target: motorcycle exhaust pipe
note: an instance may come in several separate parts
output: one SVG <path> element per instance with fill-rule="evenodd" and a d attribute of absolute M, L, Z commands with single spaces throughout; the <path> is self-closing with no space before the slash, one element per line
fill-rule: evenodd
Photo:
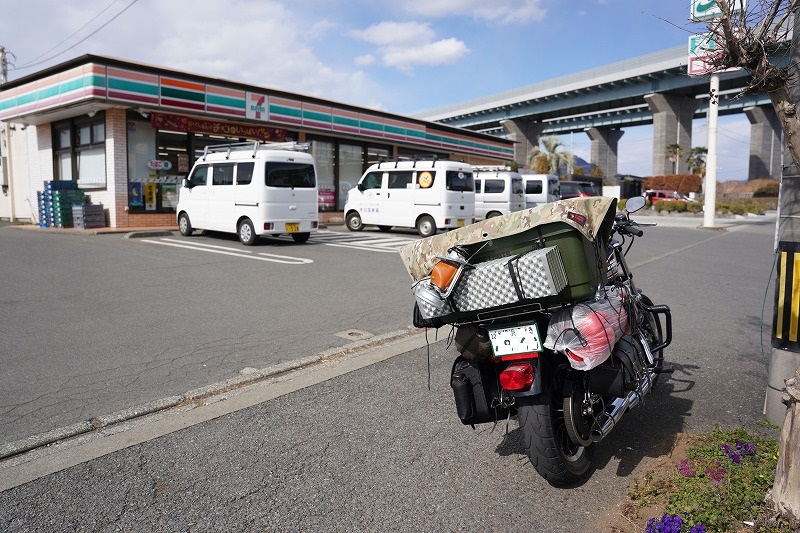
<path fill-rule="evenodd" d="M 607 436 L 614 428 L 627 411 L 639 405 L 641 398 L 651 390 L 653 382 L 653 374 L 648 371 L 643 378 L 640 389 L 629 392 L 625 397 L 620 398 L 616 398 L 601 416 L 604 416 L 602 423 L 595 422 L 595 428 L 591 429 L 590 437 L 593 442 L 598 442 Z"/>

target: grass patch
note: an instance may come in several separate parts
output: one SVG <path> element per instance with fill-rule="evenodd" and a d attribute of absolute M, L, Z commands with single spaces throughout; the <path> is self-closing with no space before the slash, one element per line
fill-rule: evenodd
<path fill-rule="evenodd" d="M 691 437 L 685 448 L 661 469 L 648 471 L 643 477 L 635 479 L 628 493 L 630 508 L 646 508 L 650 512 L 659 508 L 658 516 L 642 517 L 633 509 L 632 517 L 648 520 L 644 532 L 690 533 L 740 531 L 748 524 L 746 530 L 758 533 L 784 533 L 797 531 L 799 524 L 775 517 L 775 513 L 765 502 L 765 497 L 773 484 L 779 446 L 777 439 L 756 436 L 743 429 L 724 430 L 718 428 L 706 434 Z"/>

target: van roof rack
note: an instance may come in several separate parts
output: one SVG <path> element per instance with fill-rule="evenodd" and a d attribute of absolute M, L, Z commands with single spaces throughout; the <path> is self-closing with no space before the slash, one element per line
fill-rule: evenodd
<path fill-rule="evenodd" d="M 448 158 L 441 158 L 437 155 L 433 154 L 428 156 L 418 155 L 393 159 L 389 159 L 382 157 L 377 161 L 378 168 L 385 168 L 381 165 L 388 164 L 393 164 L 396 169 L 400 163 L 412 163 L 412 168 L 416 168 L 417 163 L 422 162 L 431 162 L 435 164 L 440 161 L 452 161 Z"/>
<path fill-rule="evenodd" d="M 200 159 L 205 160 L 208 154 L 215 153 L 226 152 L 225 158 L 228 159 L 233 151 L 237 151 L 252 150 L 252 158 L 256 158 L 256 153 L 260 150 L 285 150 L 309 152 L 311 147 L 311 142 L 301 143 L 293 141 L 273 143 L 264 143 L 260 141 L 255 141 L 251 142 L 243 142 L 214 145 L 205 146 L 202 158 Z"/>
<path fill-rule="evenodd" d="M 503 171 L 509 171 L 512 169 L 506 165 L 472 165 L 473 169 L 477 171 L 494 171 L 498 172 Z"/>

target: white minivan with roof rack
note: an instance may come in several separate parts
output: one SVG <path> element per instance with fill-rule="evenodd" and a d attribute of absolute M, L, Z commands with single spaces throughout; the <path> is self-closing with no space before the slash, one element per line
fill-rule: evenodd
<path fill-rule="evenodd" d="M 473 166 L 473 172 L 475 184 L 475 213 L 476 219 L 481 220 L 503 215 L 526 208 L 522 175 L 503 166 Z"/>
<path fill-rule="evenodd" d="M 522 174 L 525 190 L 525 196 L 526 208 L 531 208 L 541 204 L 553 202 L 557 201 L 561 199 L 560 182 L 559 177 L 553 174 Z"/>
<path fill-rule="evenodd" d="M 181 235 L 188 236 L 195 230 L 209 230 L 236 234 L 244 245 L 253 245 L 259 236 L 290 234 L 296 243 L 305 243 L 318 228 L 318 190 L 314 158 L 308 152 L 310 145 L 291 142 L 268 144 L 255 142 L 207 146 L 181 187 L 177 209 L 177 221 Z"/>
<path fill-rule="evenodd" d="M 475 197 L 472 167 L 466 163 L 448 160 L 428 159 L 424 160 L 401 160 L 381 162 L 369 167 L 356 186 L 348 191 L 344 212 L 346 225 L 350 231 L 361 231 L 365 225 L 376 225 L 384 232 L 394 227 L 415 228 L 421 236 L 427 237 L 436 233 L 438 229 L 451 230 L 475 222 Z"/>

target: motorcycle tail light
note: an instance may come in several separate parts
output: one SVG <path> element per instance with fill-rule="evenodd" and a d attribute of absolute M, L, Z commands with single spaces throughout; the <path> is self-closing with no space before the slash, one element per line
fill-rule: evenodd
<path fill-rule="evenodd" d="M 447 261 L 441 260 L 433 267 L 431 274 L 431 283 L 437 287 L 443 292 L 446 292 L 455 278 L 457 273 L 459 270 L 459 265 Z"/>
<path fill-rule="evenodd" d="M 510 365 L 500 373 L 499 379 L 501 387 L 505 390 L 510 391 L 522 391 L 530 389 L 534 379 L 534 369 L 529 363 L 519 363 Z"/>

